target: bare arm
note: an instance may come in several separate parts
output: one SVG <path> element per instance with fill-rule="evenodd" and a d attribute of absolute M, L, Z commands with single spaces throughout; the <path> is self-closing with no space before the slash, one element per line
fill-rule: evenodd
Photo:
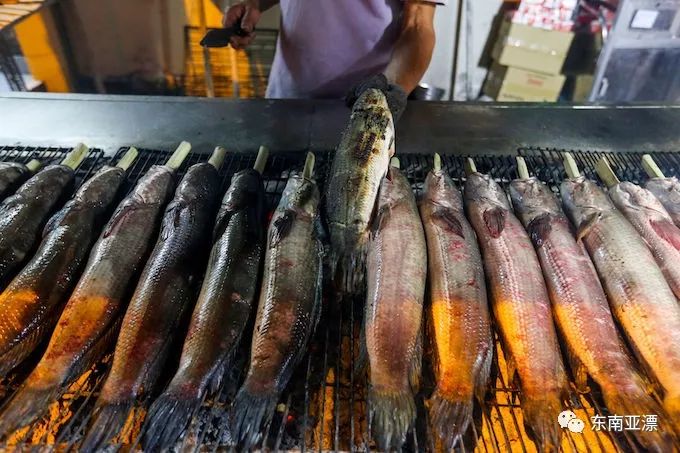
<path fill-rule="evenodd" d="M 410 0 L 405 2 L 400 35 L 396 43 L 391 60 L 385 71 L 385 75 L 389 81 L 398 85 L 407 93 L 411 92 L 418 84 L 429 65 L 433 52 L 435 41 L 434 24 L 433 24 L 436 5 L 433 3 Z"/>

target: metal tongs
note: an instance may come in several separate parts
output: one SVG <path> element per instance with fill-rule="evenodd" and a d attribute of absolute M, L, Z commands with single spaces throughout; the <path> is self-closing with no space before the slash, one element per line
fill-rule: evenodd
<path fill-rule="evenodd" d="M 247 36 L 249 33 L 242 29 L 240 23 L 240 19 L 233 26 L 226 28 L 212 29 L 207 32 L 200 42 L 200 45 L 209 48 L 220 48 L 228 46 L 233 35 L 234 36 Z"/>

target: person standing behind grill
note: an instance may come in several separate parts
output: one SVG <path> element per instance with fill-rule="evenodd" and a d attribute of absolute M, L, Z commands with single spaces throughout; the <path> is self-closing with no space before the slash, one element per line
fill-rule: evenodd
<path fill-rule="evenodd" d="M 266 94 L 268 98 L 344 98 L 350 107 L 366 89 L 377 88 L 384 92 L 396 123 L 405 108 L 407 96 L 418 84 L 430 63 L 435 41 L 433 22 L 436 4 L 445 4 L 446 0 L 279 0 L 245 0 L 226 9 L 223 19 L 223 25 L 230 28 L 239 22 L 246 35 L 231 37 L 231 46 L 241 50 L 252 42 L 261 13 L 279 3 L 281 7 L 281 28 Z"/>

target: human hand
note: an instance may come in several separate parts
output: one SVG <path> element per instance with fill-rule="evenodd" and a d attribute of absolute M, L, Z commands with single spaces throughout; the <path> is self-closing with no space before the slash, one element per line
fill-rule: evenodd
<path fill-rule="evenodd" d="M 254 39 L 256 35 L 254 31 L 256 26 L 260 19 L 261 15 L 261 11 L 258 4 L 252 1 L 244 1 L 228 8 L 225 12 L 223 19 L 223 26 L 226 28 L 232 27 L 240 22 L 240 26 L 243 31 L 243 34 L 234 34 L 231 38 L 230 43 L 233 48 L 238 49 L 242 49 L 249 45 Z"/>
<path fill-rule="evenodd" d="M 399 85 L 390 83 L 384 74 L 377 74 L 361 81 L 352 87 L 345 97 L 346 105 L 351 108 L 359 97 L 367 90 L 372 88 L 382 91 L 385 96 L 393 118 L 393 122 L 396 124 L 406 107 L 407 99 L 407 94 Z"/>

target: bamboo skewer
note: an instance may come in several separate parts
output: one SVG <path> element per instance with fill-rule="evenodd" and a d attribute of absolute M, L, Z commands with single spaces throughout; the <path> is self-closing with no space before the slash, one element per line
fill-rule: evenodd
<path fill-rule="evenodd" d="M 642 155 L 642 165 L 645 171 L 650 178 L 665 178 L 665 175 L 654 160 L 652 156 L 648 154 Z"/>
<path fill-rule="evenodd" d="M 596 171 L 600 178 L 605 184 L 609 189 L 621 182 L 614 172 L 606 158 L 602 157 L 596 164 Z"/>
<path fill-rule="evenodd" d="M 309 152 L 308 151 L 303 171 L 303 177 L 306 179 L 311 179 L 312 175 L 313 175 L 315 162 L 315 157 L 313 153 Z"/>
<path fill-rule="evenodd" d="M 517 156 L 516 158 L 517 164 L 517 169 L 519 177 L 519 179 L 529 179 L 530 175 L 528 169 L 525 159 L 521 156 Z"/>
<path fill-rule="evenodd" d="M 400 169 L 400 161 L 398 157 L 392 157 L 390 161 L 390 166 L 395 168 Z"/>
<path fill-rule="evenodd" d="M 72 149 L 62 161 L 61 164 L 62 165 L 69 167 L 74 170 L 79 166 L 86 157 L 90 149 L 83 143 L 79 143 Z"/>
<path fill-rule="evenodd" d="M 477 172 L 477 168 L 475 163 L 473 159 L 469 157 L 466 159 L 465 166 L 465 171 L 466 175 L 470 175 Z"/>
<path fill-rule="evenodd" d="M 433 167 L 434 171 L 440 171 L 442 167 L 441 158 L 441 156 L 437 153 L 435 153 L 434 156 L 434 160 Z"/>
<path fill-rule="evenodd" d="M 130 166 L 131 166 L 138 156 L 138 150 L 134 147 L 131 146 L 121 159 L 118 162 L 116 166 L 126 171 L 128 170 Z"/>
<path fill-rule="evenodd" d="M 38 171 L 42 165 L 42 163 L 35 159 L 33 159 L 27 163 L 26 166 L 30 172 L 34 173 Z"/>
<path fill-rule="evenodd" d="M 221 168 L 225 160 L 227 151 L 226 149 L 220 146 L 218 146 L 214 149 L 213 153 L 207 162 L 219 171 Z"/>
<path fill-rule="evenodd" d="M 572 154 L 568 153 L 564 154 L 563 164 L 566 172 L 569 179 L 574 179 L 579 178 L 581 174 L 577 164 Z"/>
<path fill-rule="evenodd" d="M 191 143 L 184 141 L 180 143 L 175 151 L 165 164 L 169 167 L 173 170 L 176 170 L 180 167 L 187 156 L 191 150 Z"/>
<path fill-rule="evenodd" d="M 259 149 L 253 169 L 262 174 L 263 172 L 269 155 L 269 151 L 266 146 L 262 145 Z"/>

